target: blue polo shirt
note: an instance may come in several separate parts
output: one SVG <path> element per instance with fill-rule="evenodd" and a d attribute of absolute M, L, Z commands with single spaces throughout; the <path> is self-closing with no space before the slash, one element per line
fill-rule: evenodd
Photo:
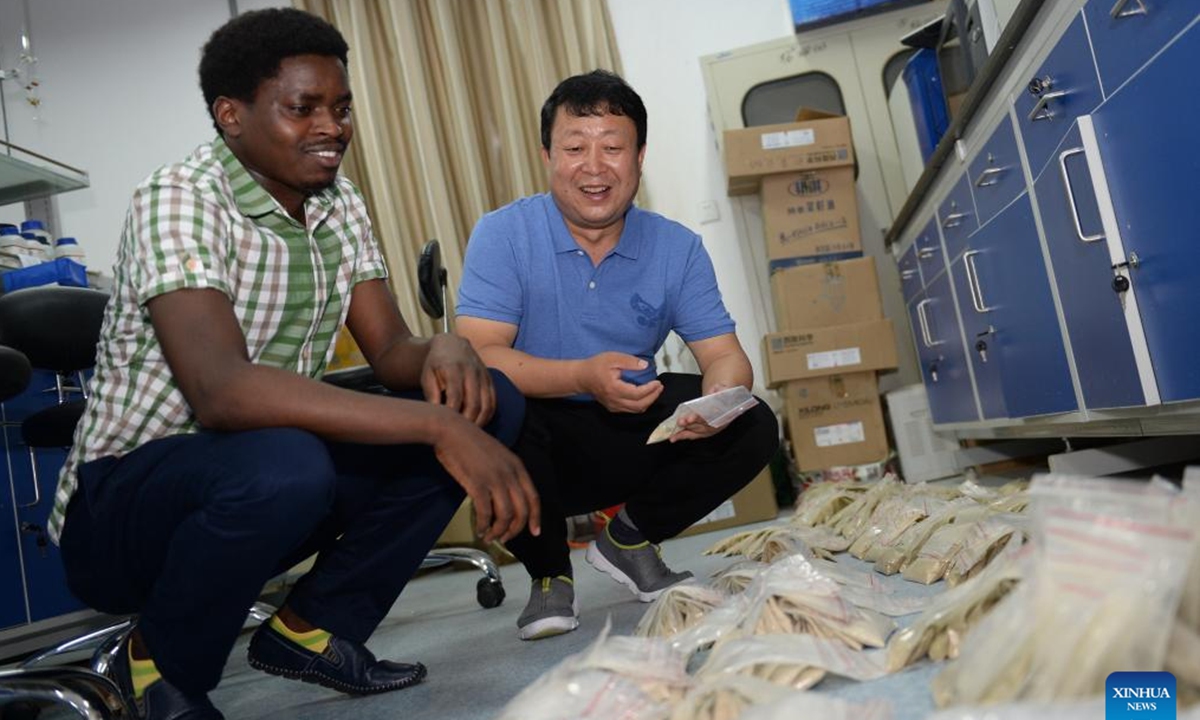
<path fill-rule="evenodd" d="M 647 370 L 626 374 L 626 380 L 640 384 L 657 377 L 654 356 L 672 329 L 687 343 L 733 332 L 736 326 L 723 304 L 711 262 L 699 236 L 678 223 L 634 207 L 626 213 L 624 229 L 616 247 L 596 266 L 571 236 L 562 215 L 549 193 L 522 198 L 481 218 L 469 239 L 456 309 L 457 314 L 507 323 L 518 327 L 514 348 L 534 356 L 553 359 L 583 359 L 605 351 L 624 352 L 647 360 Z"/>

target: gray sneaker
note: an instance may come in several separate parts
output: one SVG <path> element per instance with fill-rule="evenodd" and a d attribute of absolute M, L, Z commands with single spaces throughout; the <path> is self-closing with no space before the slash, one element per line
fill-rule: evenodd
<path fill-rule="evenodd" d="M 613 540 L 606 529 L 596 540 L 589 543 L 586 553 L 587 562 L 615 579 L 630 589 L 641 602 L 652 602 L 667 588 L 693 576 L 691 572 L 672 572 L 661 558 L 659 547 L 646 541 L 634 546 L 621 546 Z"/>
<path fill-rule="evenodd" d="M 517 621 L 519 638 L 523 640 L 537 640 L 570 632 L 578 627 L 578 606 L 575 596 L 572 579 L 563 576 L 534 579 L 532 583 L 529 601 Z"/>

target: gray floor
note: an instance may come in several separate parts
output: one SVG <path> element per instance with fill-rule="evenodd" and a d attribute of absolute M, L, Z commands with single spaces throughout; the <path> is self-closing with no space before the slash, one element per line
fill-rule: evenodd
<path fill-rule="evenodd" d="M 413 688 L 376 697 L 352 698 L 314 686 L 268 676 L 249 668 L 244 657 L 248 634 L 242 638 L 229 661 L 223 682 L 211 698 L 230 720 L 269 718 L 307 720 L 330 718 L 429 720 L 492 720 L 514 695 L 568 655 L 578 652 L 592 641 L 610 616 L 614 634 L 630 634 L 647 607 L 633 599 L 627 590 L 585 564 L 580 550 L 573 557 L 581 609 L 581 626 L 575 633 L 535 642 L 522 642 L 516 638 L 515 622 L 528 596 L 528 579 L 520 566 L 511 565 L 501 568 L 509 598 L 499 607 L 485 611 L 476 603 L 474 586 L 479 574 L 474 571 L 439 571 L 412 581 L 392 613 L 368 643 L 377 656 L 403 660 L 421 660 L 430 670 L 425 682 Z M 866 684 L 828 678 L 817 689 L 846 699 L 887 698 L 894 704 L 896 720 L 918 720 L 933 711 L 928 682 L 937 668 L 928 664 Z M 730 564 L 731 559 L 700 556 L 701 552 L 723 536 L 746 529 L 741 527 L 670 541 L 663 545 L 664 558 L 675 569 L 689 569 L 701 577 Z M 921 595 L 940 590 L 939 585 L 929 589 L 896 578 L 898 593 Z M 852 558 L 844 559 L 856 567 L 867 567 Z"/>

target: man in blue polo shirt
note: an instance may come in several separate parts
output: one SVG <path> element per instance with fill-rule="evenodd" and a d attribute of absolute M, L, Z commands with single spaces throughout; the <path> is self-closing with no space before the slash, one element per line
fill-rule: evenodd
<path fill-rule="evenodd" d="M 525 427 L 516 448 L 541 496 L 543 525 L 540 537 L 523 532 L 506 544 L 533 577 L 529 602 L 518 621 L 519 638 L 530 640 L 568 632 L 579 625 L 564 518 L 624 503 L 623 509 L 587 551 L 587 561 L 624 584 L 644 603 L 691 574 L 671 572 L 661 560 L 656 544 L 693 524 L 750 481 L 766 464 L 778 447 L 778 422 L 763 403 L 718 431 L 694 415 L 682 419 L 670 443 L 645 444 L 652 430 L 684 401 L 739 385 L 752 387 L 752 370 L 719 294 L 712 263 L 697 235 L 675 222 L 633 206 L 646 148 L 646 110 L 638 94 L 616 75 L 599 70 L 562 81 L 541 110 L 542 153 L 552 192 L 522 199 L 481 218 L 469 241 L 457 309 L 457 327 L 489 365 L 502 370 L 529 399 Z M 703 374 L 657 374 L 654 357 L 672 330 L 686 342 Z"/>

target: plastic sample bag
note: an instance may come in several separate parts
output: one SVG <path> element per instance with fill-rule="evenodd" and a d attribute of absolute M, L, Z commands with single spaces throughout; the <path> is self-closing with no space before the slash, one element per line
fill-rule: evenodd
<path fill-rule="evenodd" d="M 758 404 L 758 400 L 744 387 L 739 385 L 681 403 L 670 417 L 661 422 L 652 432 L 646 444 L 651 444 L 667 440 L 678 431 L 678 421 L 690 415 L 698 415 L 712 428 L 723 428 L 746 411 Z"/>

